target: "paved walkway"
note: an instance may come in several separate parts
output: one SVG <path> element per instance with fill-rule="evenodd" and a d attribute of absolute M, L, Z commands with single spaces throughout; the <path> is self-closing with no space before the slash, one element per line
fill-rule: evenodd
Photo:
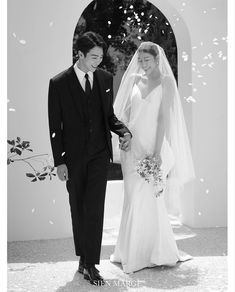
<path fill-rule="evenodd" d="M 53 240 L 14 242 L 8 243 L 8 292 L 26 291 L 33 292 L 46 292 L 105 291 L 165 291 L 205 292 L 208 291 L 227 291 L 227 237 L 225 228 L 195 229 L 190 229 L 186 227 L 175 224 L 173 227 L 179 249 L 190 254 L 194 257 L 193 260 L 178 264 L 174 267 L 159 267 L 142 270 L 133 274 L 128 275 L 123 273 L 120 265 L 109 262 L 109 256 L 113 252 L 117 234 L 114 229 L 110 229 L 104 230 L 100 269 L 101 273 L 106 280 L 106 285 L 101 288 L 90 285 L 80 274 L 76 272 L 78 264 L 77 258 L 73 254 L 74 251 L 72 238 Z"/>

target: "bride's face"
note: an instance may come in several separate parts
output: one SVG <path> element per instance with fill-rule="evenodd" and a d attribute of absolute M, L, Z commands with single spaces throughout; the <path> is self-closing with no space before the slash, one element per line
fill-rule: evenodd
<path fill-rule="evenodd" d="M 156 57 L 149 53 L 145 52 L 139 52 L 138 59 L 138 61 L 140 66 L 144 71 L 147 76 L 149 76 L 153 74 L 156 74 L 159 70 L 159 65 L 158 67 L 159 60 L 157 55 Z"/>

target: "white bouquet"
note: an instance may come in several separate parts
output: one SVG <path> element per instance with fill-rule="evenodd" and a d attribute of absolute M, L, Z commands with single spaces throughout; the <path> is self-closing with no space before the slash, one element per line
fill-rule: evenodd
<path fill-rule="evenodd" d="M 154 193 L 156 197 L 159 197 L 164 190 L 165 186 L 165 184 L 163 178 L 163 173 L 160 166 L 160 159 L 150 155 L 145 155 L 147 156 L 143 159 L 137 161 L 136 168 L 137 173 L 146 181 L 149 183 L 153 184 L 154 188 Z"/>

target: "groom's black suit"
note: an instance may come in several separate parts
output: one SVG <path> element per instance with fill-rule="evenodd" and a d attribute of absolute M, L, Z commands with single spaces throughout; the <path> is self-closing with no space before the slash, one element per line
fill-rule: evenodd
<path fill-rule="evenodd" d="M 101 69 L 97 69 L 94 73 L 93 87 L 90 96 L 86 95 L 80 84 L 73 67 L 71 67 L 50 80 L 48 104 L 50 136 L 55 167 L 61 164 L 66 164 L 68 168 L 69 179 L 66 184 L 69 195 L 74 239 L 76 255 L 83 256 L 86 263 L 99 264 L 103 224 L 104 205 L 107 176 L 107 170 L 110 159 L 112 159 L 112 152 L 111 135 L 110 130 L 122 137 L 125 133 L 130 131 L 115 116 L 113 110 L 113 79 L 112 75 Z"/>

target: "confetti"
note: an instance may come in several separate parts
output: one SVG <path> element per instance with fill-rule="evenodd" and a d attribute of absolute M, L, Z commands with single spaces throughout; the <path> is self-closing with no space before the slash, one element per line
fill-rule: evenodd
<path fill-rule="evenodd" d="M 65 155 L 65 152 L 64 152 L 60 155 L 63 156 Z"/>
<path fill-rule="evenodd" d="M 19 40 L 19 42 L 23 45 L 27 44 L 26 43 L 26 41 L 22 39 L 23 40 Z"/>
<path fill-rule="evenodd" d="M 52 135 L 52 138 L 54 138 L 56 134 L 54 132 Z"/>
<path fill-rule="evenodd" d="M 134 8 L 133 5 L 130 5 L 130 9 L 133 9 Z"/>
<path fill-rule="evenodd" d="M 144 16 L 144 12 L 143 13 L 142 11 L 141 16 Z"/>
<path fill-rule="evenodd" d="M 126 8 L 124 11 L 124 14 L 128 13 L 127 12 Z"/>
<path fill-rule="evenodd" d="M 189 104 L 190 101 L 194 103 L 197 101 L 191 96 L 189 96 L 186 100 Z"/>
<path fill-rule="evenodd" d="M 108 37 L 110 40 L 112 36 L 110 35 L 108 35 Z"/>
<path fill-rule="evenodd" d="M 142 39 L 141 36 L 136 37 L 140 40 Z"/>
<path fill-rule="evenodd" d="M 111 21 L 108 21 L 108 24 L 111 25 Z"/>

